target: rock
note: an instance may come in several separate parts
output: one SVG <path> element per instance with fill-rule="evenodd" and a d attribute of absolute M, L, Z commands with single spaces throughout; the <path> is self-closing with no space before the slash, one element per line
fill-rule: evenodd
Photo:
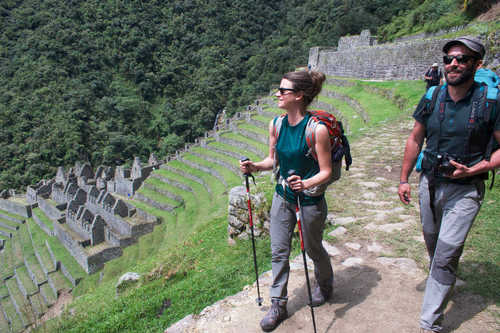
<path fill-rule="evenodd" d="M 364 187 L 371 188 L 375 188 L 380 187 L 380 184 L 375 182 L 360 182 L 359 184 Z"/>
<path fill-rule="evenodd" d="M 232 238 L 248 239 L 248 236 L 240 236 L 243 234 L 250 233 L 249 224 L 249 217 L 246 188 L 243 186 L 239 186 L 232 188 L 229 192 L 228 219 L 228 235 Z M 256 194 L 251 194 L 252 214 L 254 225 L 254 235 L 257 237 L 263 234 L 263 232 L 269 230 L 269 221 L 268 212 L 262 212 L 261 206 L 266 203 L 263 193 L 258 193 Z"/>
<path fill-rule="evenodd" d="M 325 249 L 331 258 L 332 257 L 333 257 L 341 254 L 340 250 L 339 250 L 334 246 L 330 245 L 328 242 L 324 241 L 323 240 L 322 244 Z"/>
<path fill-rule="evenodd" d="M 363 259 L 362 258 L 353 257 L 346 259 L 343 263 L 342 261 L 342 265 L 348 267 L 358 266 L 362 264 L 363 263 Z"/>
<path fill-rule="evenodd" d="M 189 327 L 193 326 L 195 322 L 195 321 L 192 314 L 190 314 L 166 329 L 163 333 L 183 333 Z"/>
<path fill-rule="evenodd" d="M 418 271 L 418 267 L 415 261 L 411 259 L 407 258 L 396 258 L 380 257 L 375 260 L 383 265 L 387 267 L 393 267 L 397 268 L 402 271 L 412 275 L 415 275 Z"/>
<path fill-rule="evenodd" d="M 383 247 L 380 245 L 376 243 L 372 243 L 372 244 L 367 246 L 368 253 L 369 252 L 379 253 L 383 251 Z"/>
<path fill-rule="evenodd" d="M 362 196 L 364 199 L 371 200 L 375 199 L 377 197 L 375 193 L 371 192 L 366 192 L 362 194 Z"/>
<path fill-rule="evenodd" d="M 343 227 L 339 227 L 337 228 L 328 234 L 329 236 L 334 237 L 338 237 L 346 233 L 347 231 L 347 229 Z"/>
<path fill-rule="evenodd" d="M 378 225 L 374 223 L 371 223 L 365 226 L 364 228 L 368 230 L 373 230 L 382 231 L 388 233 L 390 233 L 396 230 L 402 230 L 408 227 L 410 223 L 404 222 L 402 223 L 393 223 L 381 225 Z"/>
<path fill-rule="evenodd" d="M 138 282 L 140 278 L 140 274 L 133 272 L 128 272 L 126 273 L 120 277 L 115 287 L 116 289 L 116 295 L 118 295 L 125 289 L 134 284 Z"/>
<path fill-rule="evenodd" d="M 356 251 L 361 249 L 361 245 L 358 243 L 347 242 L 346 244 L 345 242 L 345 246 L 353 250 L 357 250 Z"/>
<path fill-rule="evenodd" d="M 337 218 L 332 220 L 331 223 L 335 225 L 344 225 L 352 223 L 356 221 L 357 220 L 353 217 L 345 217 L 341 218 Z"/>

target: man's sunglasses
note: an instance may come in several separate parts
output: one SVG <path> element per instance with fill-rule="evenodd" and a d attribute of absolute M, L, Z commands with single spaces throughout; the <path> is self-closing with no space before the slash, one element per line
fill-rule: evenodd
<path fill-rule="evenodd" d="M 287 91 L 296 92 L 296 90 L 291 88 L 278 88 L 277 90 L 277 94 L 279 91 L 280 95 L 285 95 L 286 90 Z"/>
<path fill-rule="evenodd" d="M 464 64 L 468 62 L 468 61 L 472 59 L 476 60 L 477 58 L 473 56 L 469 55 L 459 55 L 455 56 L 445 55 L 444 57 L 443 55 L 443 60 L 444 64 L 448 64 L 447 65 L 452 63 L 453 59 L 456 59 L 458 64 Z"/>

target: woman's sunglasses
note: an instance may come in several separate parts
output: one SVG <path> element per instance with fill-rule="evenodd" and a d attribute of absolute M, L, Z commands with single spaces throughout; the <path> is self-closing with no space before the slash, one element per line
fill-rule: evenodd
<path fill-rule="evenodd" d="M 291 88 L 278 88 L 277 90 L 277 94 L 279 92 L 280 95 L 286 95 L 285 91 L 286 92 L 287 91 L 296 92 L 296 90 Z"/>
<path fill-rule="evenodd" d="M 458 55 L 454 56 L 447 55 L 443 56 L 443 60 L 444 64 L 448 64 L 447 65 L 452 63 L 453 59 L 456 59 L 458 64 L 464 64 L 468 62 L 469 60 L 474 59 L 474 60 L 477 59 L 476 57 L 468 55 Z"/>

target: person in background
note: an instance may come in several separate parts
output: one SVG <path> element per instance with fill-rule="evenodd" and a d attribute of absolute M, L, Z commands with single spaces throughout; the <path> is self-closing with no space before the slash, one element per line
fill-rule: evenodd
<path fill-rule="evenodd" d="M 411 199 L 409 176 L 415 165 L 424 140 L 426 145 L 421 163 L 421 171 L 419 193 L 420 215 L 424 238 L 430 261 L 430 271 L 427 279 L 420 319 L 421 332 L 441 332 L 445 310 L 455 284 L 458 265 L 468 233 L 482 205 L 488 171 L 500 167 L 500 149 L 492 152 L 489 147 L 489 143 L 495 141 L 500 143 L 500 119 L 497 105 L 496 116 L 493 111 L 488 120 L 479 114 L 477 121 L 472 111 L 482 99 L 483 87 L 473 79 L 486 50 L 478 39 L 471 37 L 460 37 L 445 44 L 443 48 L 444 55 L 443 60 L 447 85 L 440 89 L 435 104 L 429 103 L 424 95 L 413 115 L 415 121 L 413 129 L 407 141 L 402 165 L 398 193 L 400 200 L 407 205 Z"/>
<path fill-rule="evenodd" d="M 441 84 L 442 82 L 443 75 L 440 69 L 439 68 L 438 63 L 434 63 L 427 71 L 424 76 L 427 86 L 426 84 L 426 89 L 428 89 L 432 86 L 437 86 Z"/>
<path fill-rule="evenodd" d="M 240 163 L 240 168 L 243 173 L 272 170 L 274 165 L 279 165 L 280 180 L 277 184 L 272 203 L 270 228 L 273 282 L 270 289 L 271 307 L 260 323 L 262 329 L 267 332 L 273 330 L 288 316 L 286 307 L 288 298 L 287 287 L 290 269 L 289 258 L 293 233 L 296 223 L 296 194 L 301 193 L 302 228 L 305 250 L 314 263 L 314 271 L 317 285 L 312 294 L 312 306 L 322 305 L 331 296 L 333 289 L 333 272 L 329 256 L 322 244 L 323 234 L 327 212 L 327 205 L 323 194 L 312 196 L 305 194 L 308 190 L 329 180 L 332 170 L 329 133 L 325 125 L 319 124 L 316 128 L 315 150 L 318 156 L 317 161 L 306 154 L 308 148 L 304 134 L 310 115 L 306 108 L 320 92 L 326 78 L 323 73 L 312 71 L 298 71 L 285 74 L 276 93 L 278 100 L 278 107 L 286 111 L 286 115 L 283 119 L 278 138 L 274 132 L 276 118 L 269 123 L 269 155 L 260 162 L 245 161 Z M 296 175 L 288 177 L 288 170 L 296 170 Z M 288 183 L 284 187 L 282 180 Z"/>

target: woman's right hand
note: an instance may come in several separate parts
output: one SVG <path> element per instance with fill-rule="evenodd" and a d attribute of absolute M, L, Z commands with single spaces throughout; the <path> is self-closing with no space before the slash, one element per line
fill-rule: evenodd
<path fill-rule="evenodd" d="M 256 165 L 252 161 L 248 160 L 244 161 L 240 161 L 240 169 L 243 174 L 249 174 L 253 172 L 257 171 Z"/>

